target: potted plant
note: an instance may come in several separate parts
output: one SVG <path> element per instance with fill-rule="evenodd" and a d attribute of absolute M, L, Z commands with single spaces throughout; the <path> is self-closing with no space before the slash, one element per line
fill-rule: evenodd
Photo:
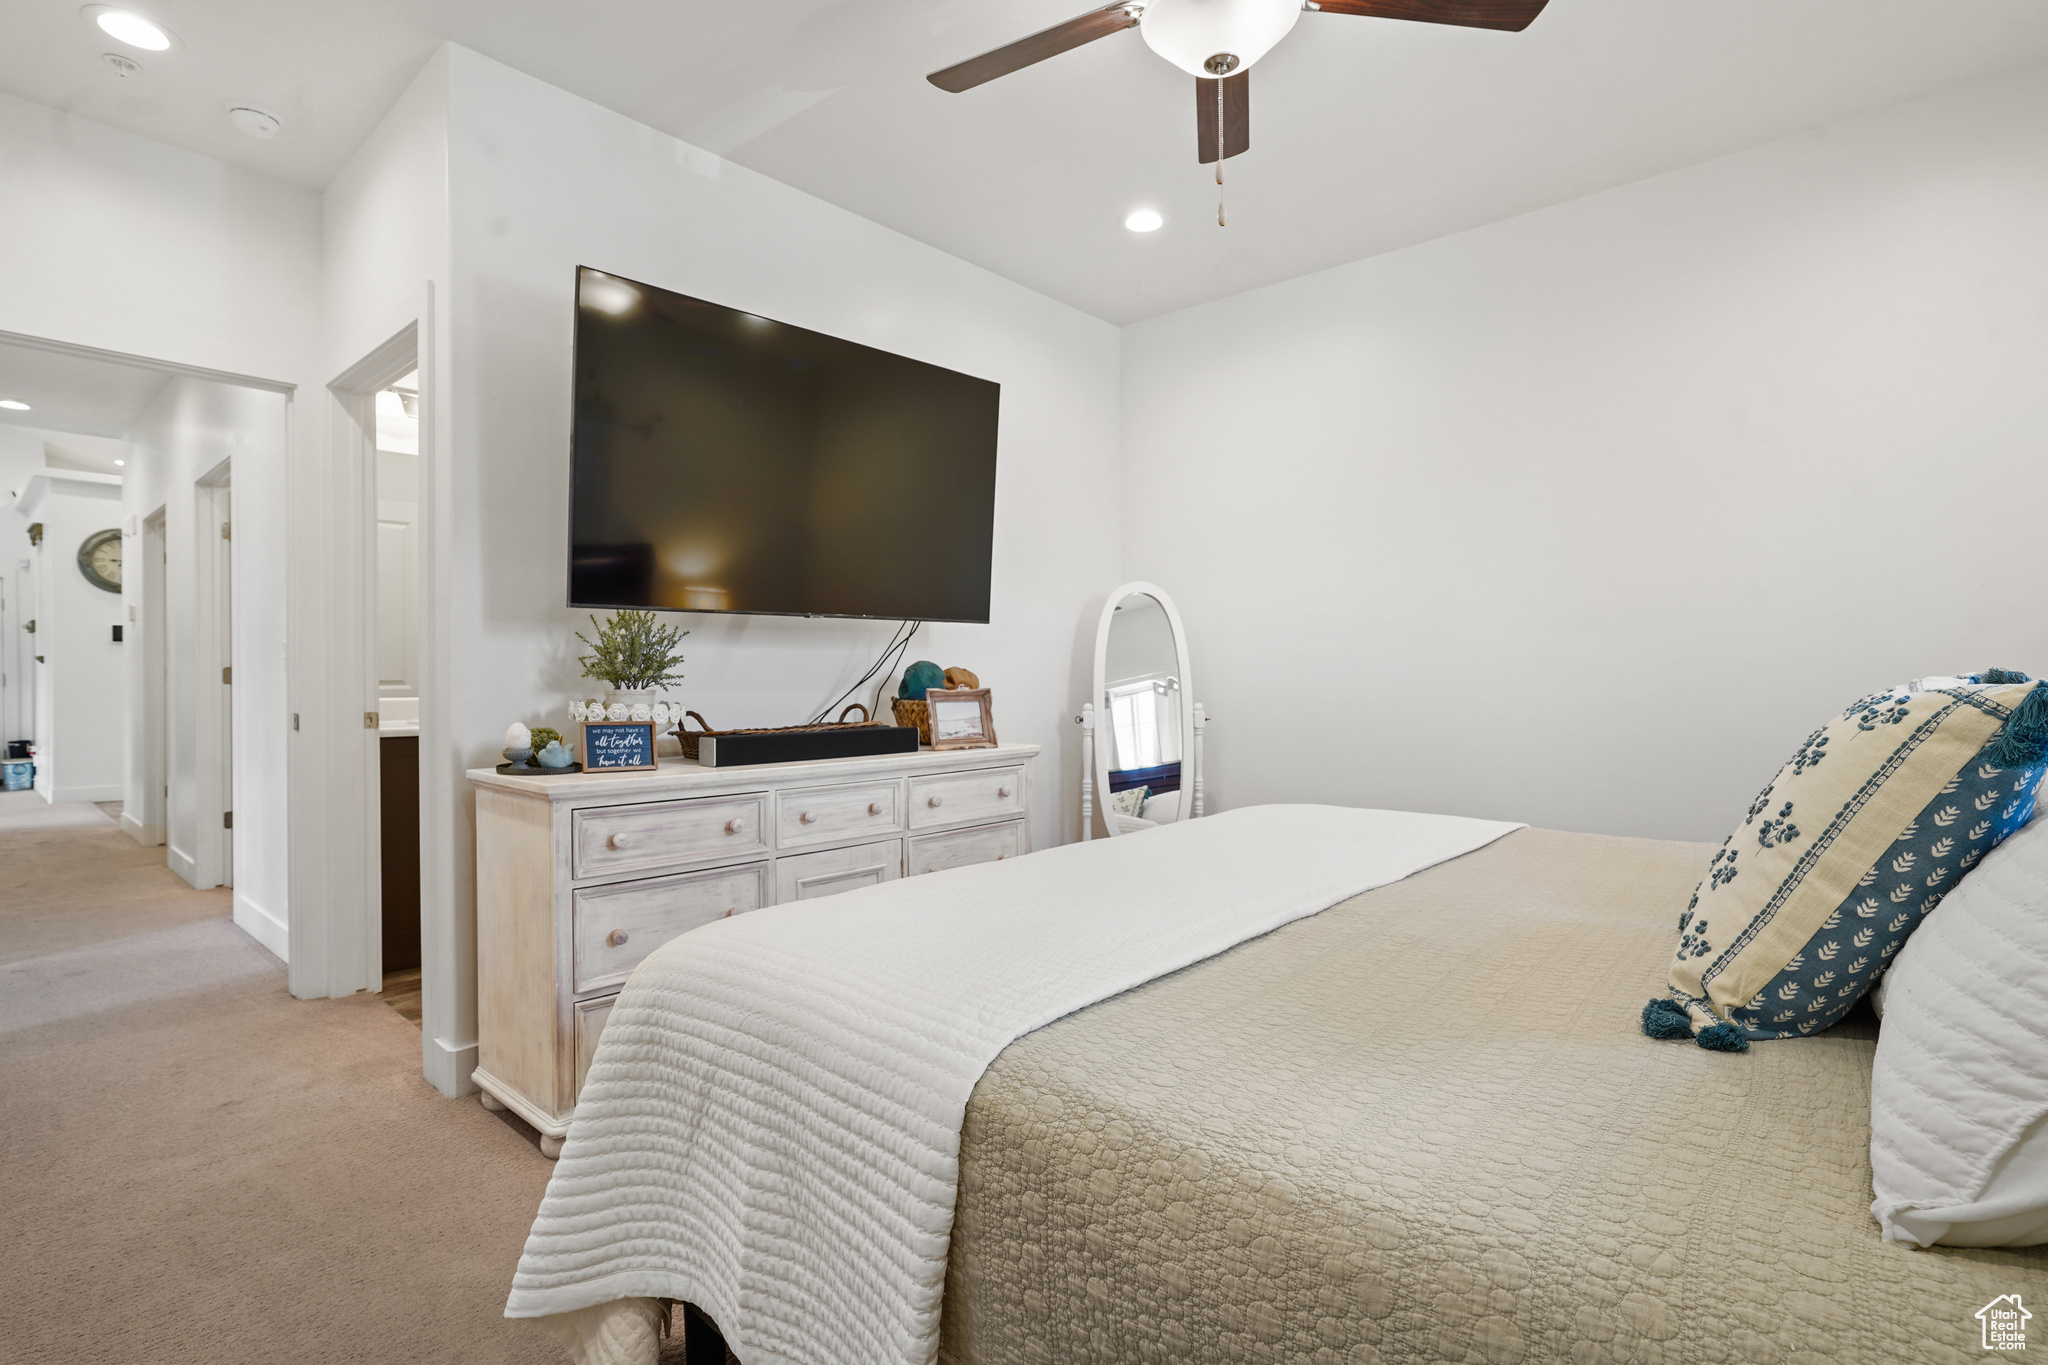
<path fill-rule="evenodd" d="M 597 633 L 595 641 L 578 631 L 575 635 L 592 651 L 580 657 L 584 677 L 598 679 L 611 689 L 602 706 L 625 705 L 634 719 L 647 719 L 638 709 L 652 706 L 656 691 L 683 678 L 677 666 L 684 661 L 679 649 L 680 640 L 689 633 L 659 623 L 653 611 L 620 610 L 605 623 L 590 618 Z"/>

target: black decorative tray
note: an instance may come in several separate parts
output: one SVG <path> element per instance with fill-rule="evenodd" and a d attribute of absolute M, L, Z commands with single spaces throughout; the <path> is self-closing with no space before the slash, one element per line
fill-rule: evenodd
<path fill-rule="evenodd" d="M 496 765 L 496 771 L 501 774 L 528 776 L 555 776 L 580 772 L 584 771 L 582 763 L 572 761 L 568 766 L 559 768 L 548 768 L 537 765 L 502 763 Z"/>

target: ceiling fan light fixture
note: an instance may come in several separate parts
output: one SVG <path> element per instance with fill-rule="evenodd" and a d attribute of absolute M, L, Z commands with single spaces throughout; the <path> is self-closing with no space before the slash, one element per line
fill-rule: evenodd
<path fill-rule="evenodd" d="M 1151 0 L 1141 15 L 1140 32 L 1153 51 L 1190 74 L 1207 80 L 1246 70 L 1288 34 L 1301 15 L 1301 0 Z"/>
<path fill-rule="evenodd" d="M 1126 229 L 1134 233 L 1144 234 L 1158 230 L 1163 224 L 1163 217 L 1157 210 L 1142 208 L 1133 211 L 1124 218 L 1123 225 Z"/>

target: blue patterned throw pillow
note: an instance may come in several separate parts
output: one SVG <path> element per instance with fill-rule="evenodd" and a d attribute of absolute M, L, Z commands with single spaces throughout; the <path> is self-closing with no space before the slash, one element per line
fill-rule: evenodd
<path fill-rule="evenodd" d="M 1807 1036 L 1840 1020 L 1878 979 L 1918 923 L 1990 849 L 2029 820 L 2048 759 L 2048 683 L 2030 683 L 2025 674 L 1993 670 L 1977 675 L 1924 679 L 1863 698 L 1807 738 L 1713 857 L 1678 925 L 1679 941 L 1669 972 L 1671 996 L 1645 1005 L 1641 1025 L 1651 1037 L 1695 1037 L 1702 1047 L 1741 1052 L 1751 1040 Z"/>

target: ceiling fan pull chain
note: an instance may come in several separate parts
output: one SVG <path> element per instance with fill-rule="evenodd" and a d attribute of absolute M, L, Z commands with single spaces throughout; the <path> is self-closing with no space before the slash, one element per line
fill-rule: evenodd
<path fill-rule="evenodd" d="M 1225 136 L 1223 81 L 1219 78 L 1216 82 L 1217 92 L 1217 137 L 1216 182 L 1219 188 L 1218 227 L 1226 227 L 1224 202 L 1222 187 L 1224 182 Z"/>

